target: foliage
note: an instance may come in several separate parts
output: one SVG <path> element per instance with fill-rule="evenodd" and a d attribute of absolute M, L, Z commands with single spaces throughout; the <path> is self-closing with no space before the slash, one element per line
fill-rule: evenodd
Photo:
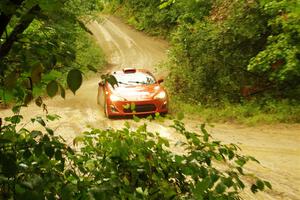
<path fill-rule="evenodd" d="M 174 95 L 181 96 L 183 100 L 196 100 L 204 104 L 222 103 L 222 101 L 228 101 L 232 103 L 239 103 L 253 96 L 281 99 L 294 99 L 299 101 L 300 82 L 299 45 L 299 0 L 275 0 L 267 1 L 263 0 L 251 1 L 245 0 L 239 1 L 227 0 L 215 1 L 193 0 L 185 1 L 181 0 L 145 1 L 127 0 L 129 1 L 113 1 L 115 5 L 119 3 L 118 11 L 127 17 L 128 21 L 139 29 L 169 37 L 172 44 L 169 67 L 171 71 L 169 81 L 169 88 Z"/>
<path fill-rule="evenodd" d="M 248 161 L 256 161 L 253 157 L 240 155 L 237 146 L 233 144 L 225 145 L 218 141 L 213 141 L 202 124 L 200 133 L 191 132 L 185 129 L 184 124 L 180 121 L 174 120 L 173 128 L 186 138 L 176 147 L 184 149 L 183 154 L 175 154 L 168 149 L 169 145 L 168 141 L 160 137 L 158 133 L 154 134 L 148 131 L 145 124 L 133 130 L 127 123 L 123 129 L 116 130 L 112 129 L 103 130 L 93 129 L 75 138 L 74 143 L 81 147 L 77 151 L 73 150 L 48 127 L 45 120 L 40 117 L 34 118 L 31 122 L 40 124 L 45 131 L 34 130 L 30 131 L 24 128 L 18 128 L 23 117 L 17 114 L 6 119 L 5 125 L 1 127 L 0 142 L 0 181 L 2 198 L 31 199 L 154 199 L 239 199 L 239 193 L 248 185 L 243 182 L 242 177 L 249 177 L 252 192 L 263 190 L 267 187 L 271 188 L 270 183 L 246 173 L 243 169 Z M 54 120 L 58 116 L 47 116 L 47 120 Z"/>
<path fill-rule="evenodd" d="M 171 113 L 184 113 L 190 117 L 198 120 L 200 119 L 206 122 L 236 123 L 245 124 L 251 126 L 262 124 L 292 123 L 300 123 L 300 107 L 299 102 L 290 100 L 271 100 L 270 98 L 262 99 L 256 100 L 258 99 L 248 100 L 240 103 L 232 104 L 234 103 L 224 102 L 210 105 L 202 104 L 199 102 L 189 102 L 183 101 L 175 97 L 171 99 L 169 108 Z"/>
<path fill-rule="evenodd" d="M 1 127 L 0 140 L 0 199 L 11 199 L 12 196 L 15 199 L 55 199 L 59 196 L 63 195 L 65 185 L 68 181 L 67 170 L 68 163 L 67 156 L 74 153 L 72 149 L 66 145 L 60 137 L 54 136 L 54 132 L 46 126 L 46 122 L 40 117 L 33 118 L 31 123 L 40 124 L 44 129 L 44 131 L 34 130 L 31 131 L 24 128 L 17 128 L 22 119 L 21 115 L 16 114 L 14 116 L 5 118 L 7 124 Z M 47 116 L 47 120 L 54 120 L 58 116 Z"/>
<path fill-rule="evenodd" d="M 180 90 L 184 98 L 188 98 L 195 99 L 204 103 L 210 103 L 219 102 L 224 99 L 233 102 L 239 102 L 241 95 L 240 91 L 244 86 L 251 85 L 256 81 L 265 84 L 261 77 L 254 73 L 248 72 L 246 68 L 249 60 L 259 52 L 261 47 L 265 42 L 265 35 L 267 32 L 266 21 L 263 13 L 260 12 L 258 3 L 247 4 L 243 1 L 235 1 L 226 13 L 222 8 L 228 5 L 223 2 L 215 8 L 210 11 L 206 19 L 187 24 L 183 23 L 173 35 L 173 42 L 174 44 L 172 60 L 174 62 L 171 74 L 171 84 L 174 88 L 173 91 Z M 181 85 L 174 84 L 179 81 Z M 261 34 L 261 38 L 256 36 Z M 184 91 L 190 91 L 185 94 Z"/>
<path fill-rule="evenodd" d="M 270 28 L 271 33 L 268 37 L 267 44 L 263 50 L 259 52 L 256 56 L 252 58 L 247 68 L 252 71 L 256 71 L 267 77 L 275 86 L 273 86 L 281 90 L 287 88 L 291 90 L 292 88 L 294 95 L 299 95 L 300 73 L 300 22 L 299 1 L 289 1 L 283 0 L 281 1 L 270 1 L 272 2 L 261 1 L 261 6 L 264 12 L 269 15 L 268 25 Z"/>
<path fill-rule="evenodd" d="M 51 98 L 60 91 L 62 97 L 65 97 L 65 92 L 66 74 L 75 69 L 82 71 L 89 69 L 98 67 L 103 63 L 102 59 L 89 58 L 93 55 L 100 58 L 103 57 L 99 51 L 92 51 L 93 46 L 90 38 L 86 35 L 88 31 L 83 22 L 83 17 L 92 13 L 101 9 L 101 2 L 97 0 L 89 1 L 82 5 L 80 0 L 51 1 L 43 0 L 34 1 L 24 0 L 6 1 L 0 2 L 0 17 L 1 21 L 0 34 L 0 101 L 6 102 L 12 102 L 25 105 L 33 99 L 38 99 L 40 95 L 44 95 L 45 89 Z M 80 73 L 80 77 L 76 76 L 71 82 L 80 85 L 82 77 Z M 97 64 L 96 61 L 102 61 Z"/>

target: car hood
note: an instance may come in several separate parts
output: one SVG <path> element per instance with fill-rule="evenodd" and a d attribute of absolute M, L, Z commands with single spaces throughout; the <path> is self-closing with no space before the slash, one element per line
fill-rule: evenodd
<path fill-rule="evenodd" d="M 113 94 L 124 98 L 129 101 L 147 100 L 152 99 L 158 93 L 164 89 L 160 86 L 161 85 L 155 84 L 151 85 L 146 85 L 128 86 L 121 86 L 113 88 L 110 88 L 112 93 Z"/>

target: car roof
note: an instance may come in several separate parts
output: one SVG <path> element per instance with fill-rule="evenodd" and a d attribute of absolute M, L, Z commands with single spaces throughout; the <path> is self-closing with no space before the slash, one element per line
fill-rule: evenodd
<path fill-rule="evenodd" d="M 149 74 L 153 76 L 150 72 L 149 70 L 144 69 L 128 68 L 124 68 L 124 69 L 116 71 L 115 71 L 111 74 L 130 74 L 138 72 Z"/>

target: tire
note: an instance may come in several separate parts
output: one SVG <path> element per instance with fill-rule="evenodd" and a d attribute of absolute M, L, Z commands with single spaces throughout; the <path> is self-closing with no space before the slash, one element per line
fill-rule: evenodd
<path fill-rule="evenodd" d="M 103 109 L 104 109 L 104 114 L 107 118 L 111 119 L 112 117 L 112 116 L 108 114 L 107 105 L 106 101 L 105 101 Z"/>
<path fill-rule="evenodd" d="M 102 87 L 98 87 L 97 98 L 97 104 L 103 107 L 105 102 L 105 92 L 103 88 Z"/>
<path fill-rule="evenodd" d="M 104 111 L 105 116 L 108 117 L 107 104 L 105 101 L 103 109 Z"/>
<path fill-rule="evenodd" d="M 100 105 L 100 87 L 98 87 L 97 98 L 97 104 Z"/>

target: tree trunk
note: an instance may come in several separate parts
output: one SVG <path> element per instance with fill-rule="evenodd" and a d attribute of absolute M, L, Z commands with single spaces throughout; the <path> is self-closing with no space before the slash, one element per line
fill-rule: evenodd
<path fill-rule="evenodd" d="M 18 35 L 24 32 L 31 23 L 33 20 L 37 15 L 37 14 L 40 10 L 40 9 L 39 5 L 36 5 L 30 9 L 26 14 L 22 16 L 18 25 L 16 25 L 14 29 L 5 41 L 0 47 L 0 60 L 4 58 L 9 52 L 13 45 L 17 40 L 18 39 Z"/>
<path fill-rule="evenodd" d="M 3 12 L 0 13 L 0 38 L 1 38 L 4 32 L 12 17 L 15 13 L 16 9 L 17 10 L 24 0 L 11 0 L 12 5 L 10 5 L 12 6 L 10 7 L 14 9 L 10 11 L 12 13 L 6 14 Z"/>

